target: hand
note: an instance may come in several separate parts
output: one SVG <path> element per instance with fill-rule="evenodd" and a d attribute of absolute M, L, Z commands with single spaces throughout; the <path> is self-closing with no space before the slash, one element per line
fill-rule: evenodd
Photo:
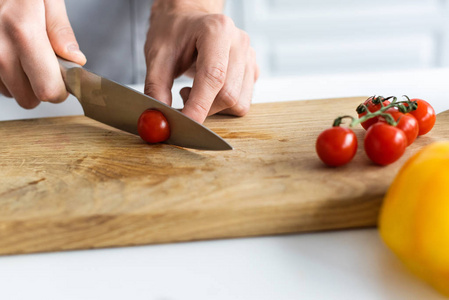
<path fill-rule="evenodd" d="M 38 105 L 41 101 L 60 102 L 66 99 L 68 95 L 61 74 L 56 55 L 83 65 L 86 61 L 85 57 L 80 51 L 66 13 L 65 5 L 63 0 L 2 0 L 0 6 L 0 93 L 9 97 L 14 97 L 20 106 L 30 109 Z"/>
<path fill-rule="evenodd" d="M 153 5 L 150 26 L 145 47 L 147 74 L 145 82 L 145 93 L 169 105 L 172 101 L 171 90 L 174 79 L 183 74 L 192 76 L 194 80 L 192 88 L 185 87 L 180 92 L 184 102 L 183 113 L 200 123 L 209 115 L 220 113 L 242 116 L 248 112 L 250 106 L 254 84 L 258 77 L 259 73 L 254 51 L 250 46 L 250 41 L 248 35 L 240 29 L 236 28 L 232 20 L 224 15 L 211 13 L 221 9 L 211 9 L 203 7 L 196 1 L 159 0 Z"/>

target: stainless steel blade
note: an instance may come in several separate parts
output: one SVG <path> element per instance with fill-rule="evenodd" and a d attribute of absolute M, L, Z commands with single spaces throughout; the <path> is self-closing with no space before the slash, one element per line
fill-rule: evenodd
<path fill-rule="evenodd" d="M 166 143 L 189 148 L 208 150 L 231 150 L 232 146 L 216 134 L 207 128 L 186 116 L 179 111 L 146 95 L 108 79 L 95 74 L 74 63 L 58 58 L 67 90 L 77 98 L 81 104 L 86 116 L 111 126 L 128 132 L 134 134 L 138 134 L 137 129 L 138 120 L 143 111 L 147 109 L 156 109 L 162 112 L 165 116 L 170 124 L 171 134 Z"/>

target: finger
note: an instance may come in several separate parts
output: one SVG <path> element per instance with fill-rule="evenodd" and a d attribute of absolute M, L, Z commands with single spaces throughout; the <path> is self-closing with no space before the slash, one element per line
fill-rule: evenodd
<path fill-rule="evenodd" d="M 13 37 L 13 42 L 17 46 L 17 54 L 22 68 L 28 78 L 35 95 L 40 101 L 61 102 L 66 99 L 68 95 L 62 78 L 60 68 L 54 51 L 49 41 L 46 31 L 44 19 L 34 18 L 30 15 L 31 11 L 23 11 L 25 17 L 35 20 L 36 24 L 29 26 L 22 26 Z"/>
<path fill-rule="evenodd" d="M 255 70 L 254 81 L 255 82 L 257 81 L 260 75 L 260 69 L 258 65 L 256 64 Z"/>
<path fill-rule="evenodd" d="M 60 0 L 45 0 L 45 12 L 47 32 L 51 45 L 56 54 L 61 57 L 79 64 L 83 66 L 86 62 L 86 56 L 81 52 L 68 18 L 64 1 Z"/>
<path fill-rule="evenodd" d="M 246 70 L 241 91 L 237 104 L 230 108 L 221 111 L 220 114 L 228 114 L 238 116 L 242 116 L 246 115 L 249 111 L 252 99 L 254 85 L 257 73 L 257 64 L 253 63 L 248 64 Z"/>
<path fill-rule="evenodd" d="M 22 68 L 18 59 L 11 59 L 8 64 L 2 64 L 0 72 L 2 74 L 7 74 L 7 76 L 2 76 L 1 80 L 4 84 L 7 89 L 10 93 L 10 95 L 14 97 L 20 106 L 26 109 L 31 109 L 39 105 L 40 101 L 35 95 L 28 78 Z"/>
<path fill-rule="evenodd" d="M 212 115 L 225 109 L 233 107 L 238 103 L 242 88 L 246 66 L 249 57 L 248 52 L 250 43 L 249 36 L 243 31 L 239 30 L 239 33 L 234 40 L 233 47 L 231 48 L 227 73 L 226 80 L 222 89 L 221 89 L 211 107 L 208 115 Z"/>
<path fill-rule="evenodd" d="M 145 80 L 145 84 L 144 93 L 166 104 L 171 106 L 172 102 L 172 97 L 171 90 L 173 85 L 175 74 L 175 61 L 176 63 L 175 55 L 171 50 L 162 48 L 154 51 L 151 49 L 146 50 L 146 58 L 147 72 Z"/>
<path fill-rule="evenodd" d="M 221 34 L 217 35 L 211 34 L 207 34 L 197 41 L 198 57 L 196 67 L 197 71 L 195 75 L 193 84 L 190 96 L 183 109 L 183 113 L 200 123 L 203 123 L 208 114 L 212 104 L 217 95 L 222 88 L 225 82 L 228 65 L 230 47 L 231 43 L 226 34 Z"/>
<path fill-rule="evenodd" d="M 2 94 L 4 96 L 11 98 L 12 96 L 11 94 L 4 84 L 2 80 L 0 80 L 0 94 Z"/>
<path fill-rule="evenodd" d="M 31 47 L 33 49 L 27 48 L 20 50 L 20 62 L 22 67 L 28 78 L 35 95 L 41 101 L 57 103 L 64 101 L 68 95 L 61 74 L 58 62 L 49 42 L 43 37 L 38 37 Z M 34 50 L 36 49 L 41 49 L 38 51 Z"/>

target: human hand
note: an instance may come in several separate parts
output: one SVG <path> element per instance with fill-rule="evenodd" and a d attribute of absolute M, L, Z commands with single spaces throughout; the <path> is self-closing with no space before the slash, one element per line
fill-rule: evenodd
<path fill-rule="evenodd" d="M 0 5 L 0 93 L 8 97 L 14 97 L 20 106 L 29 109 L 36 107 L 42 101 L 61 102 L 67 98 L 68 94 L 65 87 L 56 55 L 84 66 L 86 61 L 85 57 L 80 51 L 66 13 L 64 0 L 2 0 Z"/>
<path fill-rule="evenodd" d="M 194 80 L 192 88 L 186 87 L 179 91 L 184 102 L 183 113 L 200 123 L 209 115 L 220 113 L 242 116 L 248 112 L 250 106 L 254 84 L 259 75 L 259 69 L 256 62 L 255 51 L 251 47 L 248 35 L 243 31 L 237 28 L 229 17 L 215 13 L 220 11 L 221 7 L 202 6 L 200 2 L 212 3 L 209 1 L 196 1 L 158 0 L 153 6 L 145 49 L 147 68 L 147 74 L 145 82 L 145 93 L 171 106 L 172 99 L 171 90 L 174 79 L 184 74 L 191 76 Z M 216 4 L 222 1 L 211 1 Z"/>

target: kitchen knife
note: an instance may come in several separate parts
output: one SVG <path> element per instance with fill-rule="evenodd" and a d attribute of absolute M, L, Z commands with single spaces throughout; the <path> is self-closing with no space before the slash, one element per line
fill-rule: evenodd
<path fill-rule="evenodd" d="M 165 143 L 188 148 L 207 150 L 233 150 L 232 146 L 212 131 L 173 108 L 151 97 L 108 79 L 100 76 L 89 71 L 77 64 L 58 58 L 63 78 L 68 92 L 75 96 L 81 104 L 86 116 L 103 123 L 127 132 L 138 135 L 137 126 L 140 115 L 147 109 L 156 109 L 162 112 L 170 125 L 171 132 L 170 137 Z"/>

